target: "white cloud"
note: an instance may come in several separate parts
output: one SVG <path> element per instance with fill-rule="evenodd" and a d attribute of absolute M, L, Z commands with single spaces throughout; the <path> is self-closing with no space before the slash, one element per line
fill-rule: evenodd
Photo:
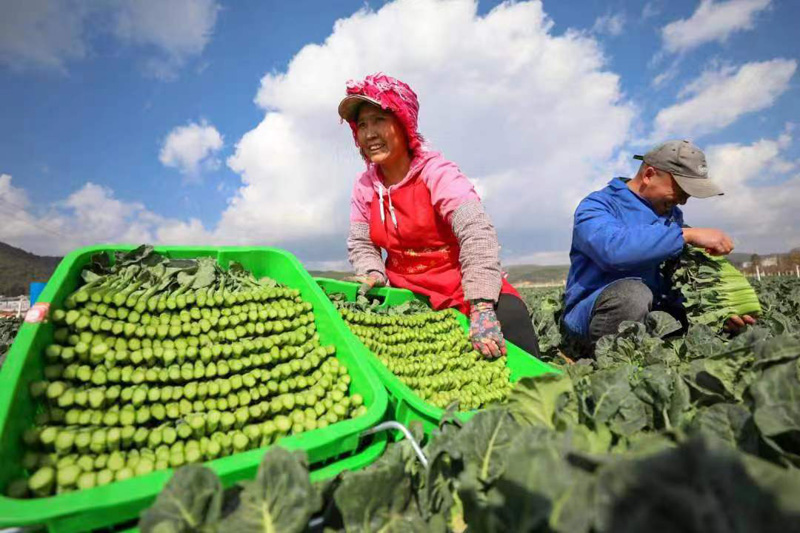
<path fill-rule="evenodd" d="M 654 17 L 660 14 L 662 10 L 662 6 L 660 1 L 654 0 L 646 3 L 642 9 L 641 18 L 644 20 Z"/>
<path fill-rule="evenodd" d="M 223 146 L 223 138 L 214 126 L 203 121 L 199 124 L 192 122 L 185 126 L 175 127 L 167 136 L 164 141 L 160 152 L 159 159 L 165 166 L 176 168 L 190 181 L 198 181 L 203 169 L 213 170 L 219 167 L 220 162 L 215 156 Z"/>
<path fill-rule="evenodd" d="M 651 87 L 658 89 L 665 86 L 669 82 L 670 82 L 676 78 L 680 71 L 680 65 L 681 61 L 679 55 L 675 60 L 660 73 L 653 78 L 651 82 Z"/>
<path fill-rule="evenodd" d="M 292 250 L 310 267 L 343 267 L 351 185 L 363 166 L 346 125 L 340 124 L 335 110 L 347 80 L 381 70 L 410 82 L 421 98 L 421 132 L 478 184 L 501 239 L 503 262 L 566 263 L 574 208 L 589 191 L 602 187 L 612 176 L 628 174 L 632 168 L 630 153 L 619 147 L 636 143 L 635 107 L 622 98 L 618 75 L 608 72 L 596 41 L 577 32 L 555 35 L 540 2 L 505 3 L 479 18 L 474 1 L 400 0 L 375 11 L 364 9 L 338 22 L 324 43 L 302 47 L 284 71 L 264 75 L 255 102 L 266 111 L 260 124 L 239 139 L 228 164 L 243 180 L 215 227 L 207 228 L 198 220 L 162 218 L 139 203 L 117 198 L 111 190 L 90 182 L 64 200 L 42 208 L 32 205 L 24 189 L 14 186 L 9 175 L 0 176 L 0 200 L 17 205 L 17 216 L 0 226 L 0 240 L 40 253 L 59 254 L 78 246 L 106 242 L 149 242 L 169 244 L 277 245 Z M 726 187 L 726 197 L 689 202 L 686 221 L 694 225 L 716 225 L 732 232 L 741 250 L 779 251 L 798 244 L 800 181 L 797 162 L 790 159 L 792 129 L 788 128 L 781 136 L 748 145 L 716 145 L 707 149 L 712 174 Z M 683 104 L 724 101 L 740 115 L 778 97 L 787 82 L 773 79 L 777 71 L 787 80 L 795 70 L 795 61 L 779 60 L 736 68 L 716 67 L 683 90 Z M 659 126 L 668 129 L 689 122 L 693 129 L 704 130 L 734 119 L 704 116 L 700 103 L 697 108 L 663 114 Z M 174 156 L 175 165 L 190 168 L 191 157 Z"/>
<path fill-rule="evenodd" d="M 603 34 L 613 36 L 620 36 L 624 30 L 626 19 L 624 12 L 614 14 L 608 14 L 598 17 L 593 24 L 592 31 L 598 34 Z"/>
<path fill-rule="evenodd" d="M 551 33 L 552 24 L 538 1 L 501 4 L 484 16 L 477 16 L 474 1 L 400 0 L 373 11 L 366 8 L 335 24 L 333 32 L 322 44 L 307 45 L 296 54 L 285 71 L 265 75 L 255 102 L 267 111 L 263 122 L 240 140 L 228 165 L 242 176 L 243 185 L 226 210 L 215 233 L 229 243 L 293 244 L 306 239 L 322 239 L 328 254 L 343 255 L 352 183 L 363 168 L 348 127 L 339 123 L 336 108 L 347 80 L 381 70 L 408 82 L 421 98 L 421 133 L 479 184 L 508 256 L 529 252 L 533 242 L 554 249 L 567 249 L 572 210 L 596 178 L 594 168 L 607 159 L 625 138 L 635 111 L 623 100 L 618 76 L 605 70 L 604 59 L 596 41 L 573 31 L 558 36 Z"/>
<path fill-rule="evenodd" d="M 709 42 L 725 42 L 733 32 L 753 29 L 755 16 L 770 6 L 772 0 L 729 0 L 725 1 L 701 0 L 699 6 L 690 18 L 675 21 L 665 26 L 662 31 L 662 38 L 665 49 L 670 52 L 684 52 Z"/>
<path fill-rule="evenodd" d="M 129 0 L 121 4 L 116 14 L 115 35 L 124 42 L 146 47 L 153 47 L 160 52 L 149 58 L 145 64 L 145 72 L 161 79 L 173 79 L 189 57 L 200 54 L 210 39 L 220 8 L 215 0 L 173 0 L 166 2 L 162 0 Z"/>
<path fill-rule="evenodd" d="M 348 80 L 381 70 L 408 82 L 421 97 L 421 133 L 478 184 L 488 210 L 500 234 L 504 258 L 519 257 L 542 249 L 557 254 L 568 248 L 572 213 L 579 200 L 599 183 L 598 170 L 606 169 L 628 134 L 636 109 L 622 97 L 619 76 L 609 71 L 597 41 L 576 30 L 556 35 L 540 1 L 504 3 L 480 17 L 474 0 L 398 0 L 375 11 L 365 8 L 337 22 L 324 43 L 307 45 L 294 56 L 285 71 L 266 74 L 254 101 L 266 111 L 261 123 L 239 139 L 227 165 L 241 176 L 242 182 L 214 228 L 206 229 L 198 220 L 163 220 L 139 205 L 122 202 L 109 210 L 119 218 L 97 221 L 73 210 L 95 195 L 114 201 L 111 191 L 88 191 L 58 209 L 68 211 L 72 225 L 89 227 L 85 237 L 73 230 L 83 240 L 112 240 L 110 233 L 90 228 L 137 228 L 144 241 L 277 245 L 296 251 L 309 264 L 323 265 L 344 258 L 350 194 L 355 178 L 364 168 L 346 123 L 341 125 L 335 110 Z M 208 152 L 188 150 L 164 150 L 161 159 L 188 170 Z"/>
<path fill-rule="evenodd" d="M 28 206 L 28 198 L 25 190 L 14 186 L 11 184 L 12 176 L 8 174 L 0 174 L 0 201 L 9 208 L 20 209 L 26 209 Z"/>
<path fill-rule="evenodd" d="M 33 68 L 50 69 L 65 73 L 67 61 L 84 58 L 87 53 L 87 46 L 83 39 L 84 20 L 90 11 L 82 3 L 74 1 L 44 0 L 4 0 L 1 7 L 2 11 L 0 18 L 0 62 L 16 69 Z"/>
<path fill-rule="evenodd" d="M 161 244 L 170 245 L 204 245 L 227 244 L 219 241 L 209 232 L 205 228 L 199 220 L 195 219 L 191 219 L 187 222 L 172 219 L 170 220 L 157 220 L 158 224 L 155 230 L 155 241 Z"/>
<path fill-rule="evenodd" d="M 0 175 L 0 211 L 4 212 L 3 222 L 0 226 L 0 241 L 43 255 L 60 255 L 78 247 L 101 243 L 127 243 L 160 242 L 159 233 L 167 231 L 184 223 L 156 215 L 137 202 L 127 202 L 116 198 L 112 190 L 104 186 L 89 182 L 63 200 L 36 210 L 30 203 L 24 190 L 13 185 L 11 175 Z M 193 234 L 199 234 L 199 228 L 195 227 Z"/>
<path fill-rule="evenodd" d="M 796 60 L 776 59 L 769 61 L 748 63 L 738 68 L 724 67 L 706 72 L 683 89 L 679 95 L 687 98 L 681 102 L 660 111 L 655 118 L 655 130 L 652 137 L 657 140 L 668 136 L 695 137 L 726 127 L 743 115 L 770 107 L 789 87 L 789 83 L 797 68 Z"/>
<path fill-rule="evenodd" d="M 192 57 L 200 54 L 210 39 L 220 7 L 215 0 L 123 0 L 112 2 L 88 2 L 76 0 L 3 0 L 0 22 L 0 62 L 17 69 L 37 68 L 65 73 L 69 62 L 83 59 L 90 55 L 92 37 L 108 31 L 121 42 L 145 51 L 146 57 L 143 61 L 143 68 L 148 75 L 167 80 L 175 78 L 179 69 Z M 114 20 L 109 30 L 108 19 Z"/>
<path fill-rule="evenodd" d="M 796 231 L 800 224 L 800 212 L 797 208 L 797 201 L 800 196 L 800 164 L 796 161 L 786 160 L 785 155 L 793 143 L 789 129 L 776 139 L 763 139 L 750 144 L 733 143 L 710 146 L 706 150 L 710 174 L 724 189 L 726 195 L 705 200 L 690 200 L 685 209 L 688 224 L 699 227 L 717 227 L 732 234 L 738 251 L 762 253 L 784 251 L 800 245 L 800 234 Z"/>

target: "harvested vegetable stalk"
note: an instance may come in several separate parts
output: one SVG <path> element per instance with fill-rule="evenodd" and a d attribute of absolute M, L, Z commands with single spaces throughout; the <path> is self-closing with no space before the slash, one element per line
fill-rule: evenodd
<path fill-rule="evenodd" d="M 733 266 L 726 258 L 719 256 L 712 256 L 699 248 L 687 247 L 677 261 L 672 277 L 673 288 L 680 291 L 684 299 L 684 304 L 690 323 L 703 324 L 720 329 L 730 316 L 755 315 L 761 314 L 761 307 L 756 293 L 744 275 Z"/>
<path fill-rule="evenodd" d="M 475 350 L 456 318 L 454 310 L 434 311 L 419 302 L 407 302 L 394 307 L 382 308 L 364 298 L 356 302 L 347 302 L 343 296 L 329 295 L 353 333 L 374 353 L 386 368 L 424 400 L 440 408 L 445 408 L 457 400 L 460 410 L 479 409 L 491 403 L 504 401 L 511 392 L 510 373 L 504 357 L 489 361 Z"/>

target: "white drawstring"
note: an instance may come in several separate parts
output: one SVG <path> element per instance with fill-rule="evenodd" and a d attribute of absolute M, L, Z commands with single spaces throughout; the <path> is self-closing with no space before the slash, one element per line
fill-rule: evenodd
<path fill-rule="evenodd" d="M 378 183 L 378 188 L 380 207 L 381 222 L 385 225 L 384 198 L 383 192 L 384 190 L 382 184 Z M 388 199 L 390 215 L 395 228 L 398 229 L 398 224 L 395 212 L 392 201 L 391 196 L 390 188 L 387 188 L 386 191 Z"/>
<path fill-rule="evenodd" d="M 383 203 L 383 189 L 382 184 L 378 183 L 378 189 L 380 204 L 380 212 L 381 220 L 382 224 L 385 224 L 384 201 Z"/>
<path fill-rule="evenodd" d="M 391 218 L 393 222 L 395 229 L 397 229 L 398 225 L 396 217 L 394 208 L 392 202 L 391 193 L 391 189 L 389 188 L 388 187 L 387 192 L 389 203 L 389 207 Z"/>

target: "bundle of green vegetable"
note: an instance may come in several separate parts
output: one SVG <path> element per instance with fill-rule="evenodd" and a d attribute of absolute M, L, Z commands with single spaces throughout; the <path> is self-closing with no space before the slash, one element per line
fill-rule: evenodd
<path fill-rule="evenodd" d="M 506 399 L 511 389 L 510 376 L 505 357 L 489 361 L 475 350 L 457 319 L 455 310 L 433 311 L 424 304 L 408 302 L 397 307 L 381 308 L 363 301 L 349 302 L 333 294 L 331 299 L 354 334 L 374 353 L 385 366 L 420 397 L 437 407 L 445 408 L 456 400 L 462 410 L 478 409 L 488 404 Z"/>
<path fill-rule="evenodd" d="M 268 278 L 257 280 L 237 263 L 224 270 L 212 259 L 170 260 L 145 247 L 120 255 L 112 266 L 100 258 L 82 273 L 86 283 L 66 299 L 65 308 L 53 311 L 50 318 L 56 324 L 55 343 L 45 349 L 44 380 L 32 383 L 30 392 L 41 404 L 35 425 L 25 433 L 24 468 L 33 474 L 27 479 L 12 483 L 8 493 L 20 497 L 29 493 L 40 496 L 96 486 L 188 463 L 200 462 L 271 444 L 284 436 L 318 428 L 367 412 L 360 394 L 348 395 L 350 379 L 346 368 L 334 357 L 334 346 L 320 346 L 311 304 L 300 299 L 298 290 L 282 287 Z"/>
<path fill-rule="evenodd" d="M 704 324 L 721 329 L 727 319 L 735 315 L 756 315 L 761 313 L 761 307 L 756 293 L 744 275 L 739 271 L 726 259 L 720 256 L 712 256 L 700 249 L 687 246 L 673 267 L 672 284 L 674 288 L 680 291 L 684 299 L 684 305 L 690 322 L 697 324 Z"/>

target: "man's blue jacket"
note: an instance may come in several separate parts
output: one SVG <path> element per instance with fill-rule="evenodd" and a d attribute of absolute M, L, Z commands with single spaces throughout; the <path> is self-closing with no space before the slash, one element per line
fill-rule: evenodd
<path fill-rule="evenodd" d="M 566 286 L 564 324 L 571 334 L 588 339 L 591 316 L 597 296 L 612 282 L 622 279 L 639 278 L 653 291 L 656 301 L 668 292 L 668 284 L 660 274 L 659 266 L 664 260 L 678 256 L 684 247 L 682 229 L 684 216 L 677 206 L 666 216 L 659 216 L 653 209 L 650 203 L 630 190 L 625 179 L 615 178 L 603 189 L 587 196 L 575 211 L 572 244 L 570 253 L 571 265 Z"/>

